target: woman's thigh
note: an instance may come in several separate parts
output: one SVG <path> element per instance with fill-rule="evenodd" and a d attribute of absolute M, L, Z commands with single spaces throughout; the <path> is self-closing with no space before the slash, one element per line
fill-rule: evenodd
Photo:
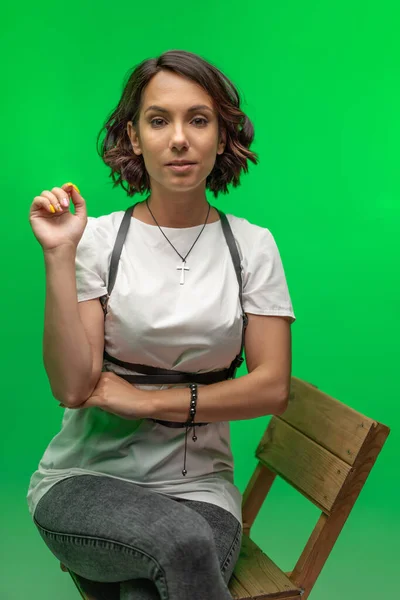
<path fill-rule="evenodd" d="M 119 581 L 124 590 L 120 597 L 147 600 L 159 598 L 159 592 L 167 588 L 167 575 L 170 589 L 185 587 L 187 581 L 193 581 L 200 575 L 189 559 L 209 546 L 210 551 L 206 559 L 207 568 L 214 579 L 216 588 L 221 587 L 221 597 L 228 597 L 219 578 L 228 583 L 240 551 L 241 533 L 240 523 L 227 511 L 213 504 L 170 498 L 131 483 L 105 476 L 81 475 L 62 480 L 50 489 L 40 501 L 35 512 L 34 520 L 44 541 L 55 556 L 76 576 L 84 591 L 91 593 L 99 600 L 117 600 L 119 596 Z M 138 594 L 129 597 L 129 590 L 134 591 L 136 581 Z"/>

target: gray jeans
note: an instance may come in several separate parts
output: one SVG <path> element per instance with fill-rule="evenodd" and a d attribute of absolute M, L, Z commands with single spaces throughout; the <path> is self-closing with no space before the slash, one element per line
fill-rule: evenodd
<path fill-rule="evenodd" d="M 129 482 L 106 476 L 78 475 L 58 481 L 40 500 L 35 510 L 34 521 L 43 540 L 54 556 L 74 574 L 84 592 L 91 594 L 98 600 L 186 600 L 232 600 L 228 584 L 239 556 L 242 538 L 242 524 L 228 511 L 211 503 L 169 497 Z"/>

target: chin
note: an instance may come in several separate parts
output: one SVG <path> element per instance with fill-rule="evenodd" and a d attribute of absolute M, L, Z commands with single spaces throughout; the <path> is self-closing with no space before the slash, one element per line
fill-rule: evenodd
<path fill-rule="evenodd" d="M 164 187 L 171 192 L 176 193 L 187 193 L 197 189 L 199 187 L 198 185 L 192 186 L 182 186 L 176 185 L 178 186 L 173 186 L 169 185 Z"/>
<path fill-rule="evenodd" d="M 203 180 L 200 180 L 188 177 L 179 176 L 174 179 L 173 183 L 171 180 L 163 182 L 164 187 L 172 191 L 188 191 L 193 190 L 199 187 L 203 184 Z"/>

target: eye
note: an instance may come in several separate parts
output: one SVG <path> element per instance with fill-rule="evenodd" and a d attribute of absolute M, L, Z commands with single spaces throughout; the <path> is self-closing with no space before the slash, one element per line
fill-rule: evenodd
<path fill-rule="evenodd" d="M 164 120 L 160 118 L 157 118 L 153 119 L 149 122 L 152 124 L 156 121 L 162 121 Z"/>
<path fill-rule="evenodd" d="M 196 117 L 198 118 L 194 118 L 193 121 L 201 121 L 206 125 L 208 122 L 208 120 L 204 118 Z"/>
<path fill-rule="evenodd" d="M 156 122 L 162 122 L 165 120 L 161 118 L 155 118 L 150 121 L 150 123 L 153 125 L 157 127 L 161 124 L 159 123 L 157 124 Z M 207 125 L 208 121 L 207 119 L 199 117 L 192 119 L 192 122 L 196 121 L 197 122 L 201 122 L 205 125 L 203 126 Z"/>

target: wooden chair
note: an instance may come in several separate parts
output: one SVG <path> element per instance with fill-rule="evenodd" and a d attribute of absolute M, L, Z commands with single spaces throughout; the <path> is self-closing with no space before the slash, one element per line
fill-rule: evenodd
<path fill-rule="evenodd" d="M 316 388 L 318 387 L 292 376 L 288 409 L 281 416 L 272 416 L 255 452 L 258 463 L 243 495 L 242 513 L 244 530 L 241 551 L 229 584 L 230 591 L 234 600 L 307 599 L 390 432 L 388 427 L 358 412 Z M 321 510 L 321 514 L 293 570 L 287 573 L 283 572 L 250 538 L 251 527 L 277 475 L 281 477 Z M 84 600 L 97 600 L 82 593 L 74 574 L 69 572 Z M 61 565 L 62 570 L 68 571 L 65 566 Z"/>

